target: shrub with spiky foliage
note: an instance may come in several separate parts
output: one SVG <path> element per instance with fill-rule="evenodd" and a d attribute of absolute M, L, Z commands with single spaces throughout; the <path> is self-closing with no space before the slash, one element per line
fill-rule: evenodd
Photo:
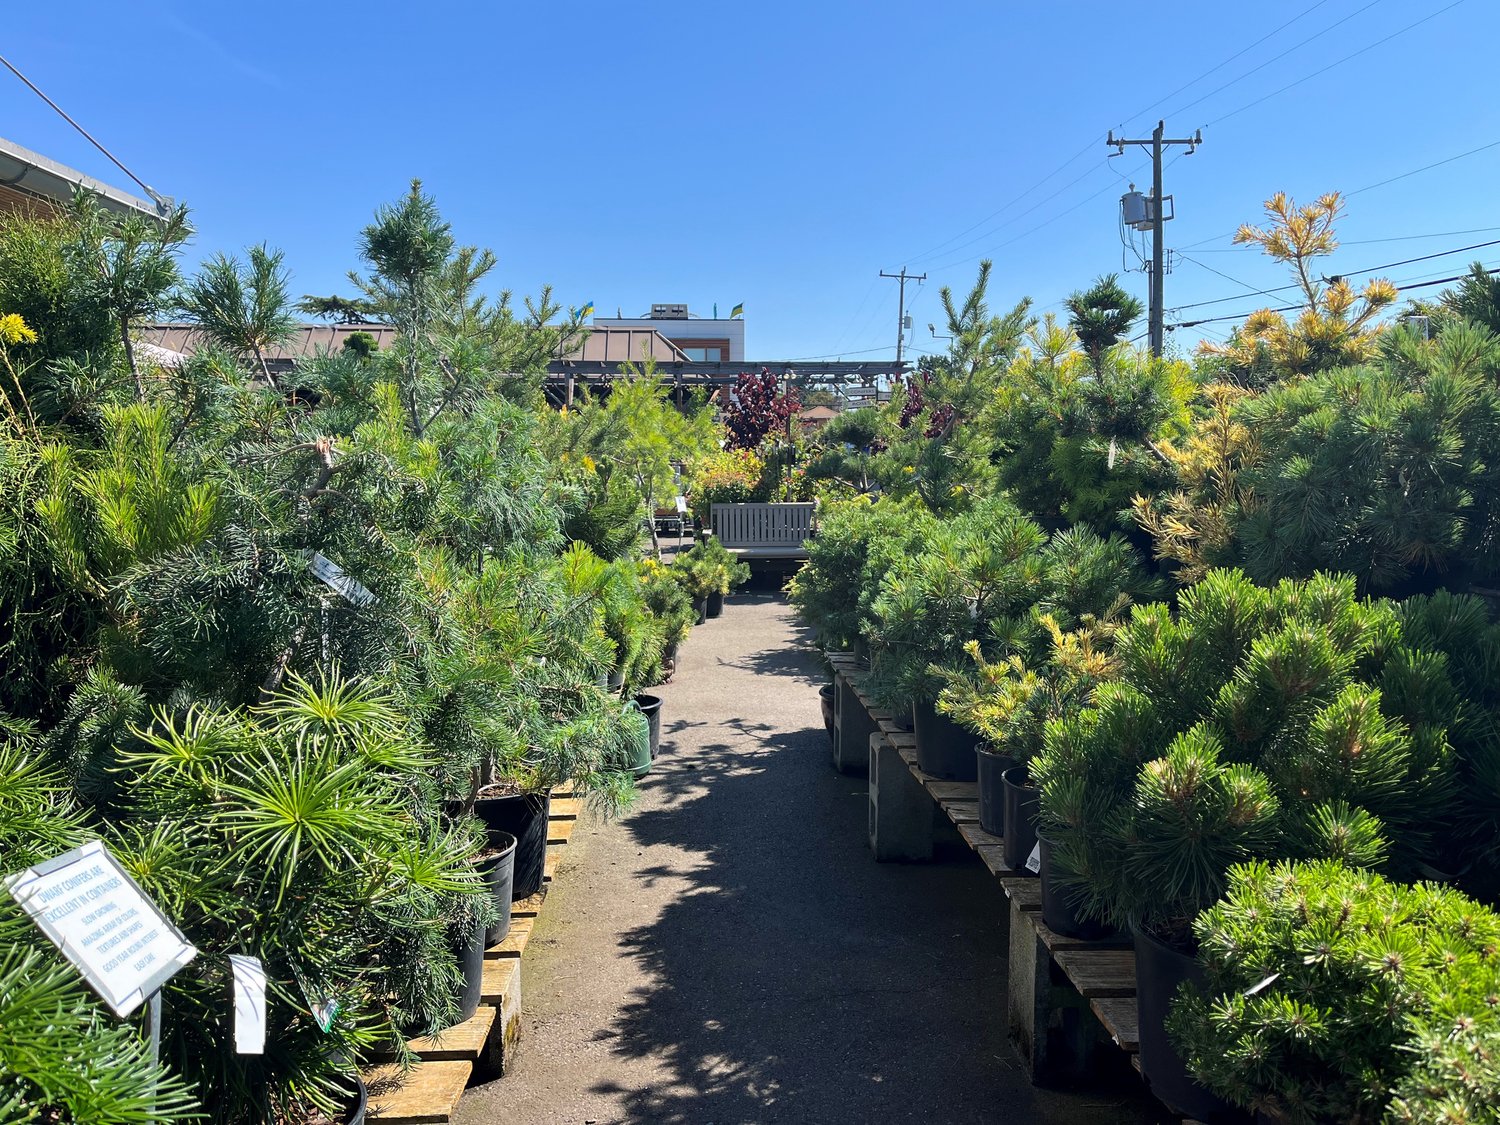
<path fill-rule="evenodd" d="M 672 565 L 693 600 L 701 600 L 716 594 L 727 594 L 732 589 L 747 582 L 751 573 L 749 565 L 730 552 L 716 537 L 709 536 L 675 558 Z"/>
<path fill-rule="evenodd" d="M 1190 920 L 1220 895 L 1230 865 L 1260 856 L 1332 857 L 1413 874 L 1422 862 L 1442 863 L 1453 843 L 1444 814 L 1456 794 L 1457 766 L 1449 732 L 1458 719 L 1457 696 L 1443 662 L 1404 645 L 1399 616 L 1388 603 L 1359 600 L 1353 578 L 1321 576 L 1264 589 L 1236 571 L 1211 571 L 1203 582 L 1183 593 L 1175 616 L 1166 605 L 1140 606 L 1114 639 L 1119 679 L 1096 689 L 1092 706 L 1051 722 L 1035 771 L 1042 789 L 1042 809 L 1062 875 L 1075 884 L 1089 913 L 1121 923 L 1133 919 L 1175 941 L 1188 941 Z"/>
<path fill-rule="evenodd" d="M 348 1087 L 350 1062 L 378 1045 L 401 1055 L 406 1035 L 433 1031 L 453 1022 L 459 977 L 453 946 L 493 919 L 493 905 L 472 863 L 483 844 L 464 822 L 449 825 L 439 818 L 434 754 L 414 739 L 410 721 L 369 685 L 338 681 L 316 686 L 294 678 L 271 702 L 250 712 L 198 706 L 174 715 L 159 710 L 139 732 L 139 748 L 124 756 L 125 785 L 111 831 L 111 849 L 203 954 L 165 986 L 163 1058 L 197 1088 L 216 1120 L 228 1123 L 298 1120 L 315 1111 L 331 1112 Z M 230 952 L 260 957 L 270 980 L 267 1049 L 263 1056 L 236 1055 L 225 1000 Z M 309 1009 L 324 998 L 341 1009 L 326 1033 L 313 1022 Z"/>
<path fill-rule="evenodd" d="M 1172 1036 L 1197 1079 L 1227 1100 L 1290 1125 L 1364 1125 L 1427 1122 L 1500 1123 L 1500 916 L 1454 891 L 1429 885 L 1401 886 L 1333 862 L 1250 864 L 1230 870 L 1226 898 L 1200 915 L 1194 926 L 1208 985 L 1205 993 L 1185 984 L 1168 1020 Z"/>
<path fill-rule="evenodd" d="M 1277 385 L 1239 406 L 1239 420 L 1254 434 L 1261 453 L 1241 474 L 1237 540 L 1245 569 L 1260 580 L 1307 575 L 1320 568 L 1351 572 L 1369 591 L 1407 593 L 1413 588 L 1494 578 L 1500 529 L 1500 404 L 1494 389 L 1500 367 L 1500 342 L 1467 322 L 1457 322 L 1430 343 L 1408 329 L 1386 334 L 1377 362 Z"/>
<path fill-rule="evenodd" d="M 854 500 L 830 505 L 822 511 L 817 536 L 807 542 L 808 559 L 787 584 L 788 595 L 803 621 L 829 650 L 846 650 L 859 638 L 886 573 L 897 561 L 923 549 L 938 523 L 922 507 L 885 500 Z"/>
<path fill-rule="evenodd" d="M 1009 501 L 996 498 L 937 527 L 919 553 L 897 561 L 888 572 L 871 609 L 867 632 L 875 655 L 870 689 L 887 705 L 903 710 L 916 702 L 934 703 L 951 674 L 971 667 L 975 654 L 985 661 L 1018 657 L 1024 665 L 1047 660 L 1049 635 L 1044 617 L 1063 629 L 1071 629 L 1085 618 L 1104 619 L 1137 596 L 1149 596 L 1155 585 L 1142 573 L 1132 548 L 1117 538 L 1103 539 L 1084 529 L 1058 533 L 1049 539 L 1033 521 L 1021 515 Z M 949 707 L 979 729 L 982 725 L 959 686 L 951 685 Z M 985 679 L 986 663 L 979 664 L 979 679 Z"/>
<path fill-rule="evenodd" d="M 1181 436 L 1190 420 L 1188 404 L 1197 389 L 1186 363 L 1154 359 L 1126 343 L 1091 353 L 1083 349 L 1077 336 L 1049 315 L 1030 333 L 978 424 L 993 438 L 1001 483 L 1023 510 L 1049 528 L 1084 523 L 1105 534 L 1117 528 L 1134 495 L 1154 492 L 1170 480 L 1160 442 Z"/>

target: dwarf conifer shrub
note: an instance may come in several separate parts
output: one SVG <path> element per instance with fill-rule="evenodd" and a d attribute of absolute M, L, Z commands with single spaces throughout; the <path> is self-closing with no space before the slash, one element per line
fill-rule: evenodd
<path fill-rule="evenodd" d="M 945 685 L 949 687 L 948 711 L 993 739 L 1002 716 L 983 717 L 984 706 L 995 703 L 1006 713 L 1015 701 L 997 697 L 1010 691 L 1009 680 L 1047 661 L 1053 644 L 1048 626 L 1070 630 L 1085 620 L 1107 620 L 1137 596 L 1149 597 L 1155 586 L 1142 572 L 1132 548 L 1117 537 L 1106 539 L 1080 528 L 1049 537 L 1004 498 L 986 502 L 936 528 L 923 551 L 893 564 L 872 607 L 868 633 L 878 658 L 871 688 L 888 705 L 904 709 L 916 701 L 935 702 Z"/>
<path fill-rule="evenodd" d="M 1315 863 L 1249 863 L 1230 870 L 1226 898 L 1205 911 L 1193 926 L 1209 984 L 1204 994 L 1185 984 L 1168 1021 L 1169 1030 L 1197 1079 L 1226 1099 L 1290 1125 L 1372 1125 L 1377 1122 L 1500 1122 L 1500 916 L 1453 890 L 1426 884 L 1403 886 L 1331 861 Z"/>
<path fill-rule="evenodd" d="M 1443 856 L 1449 842 L 1441 827 L 1456 789 L 1457 765 L 1448 732 L 1460 713 L 1445 665 L 1403 645 L 1399 617 L 1388 603 L 1358 599 L 1353 579 L 1321 576 L 1264 590 L 1236 571 L 1215 571 L 1183 594 L 1175 615 L 1164 605 L 1140 606 L 1114 639 L 1119 679 L 1096 690 L 1092 707 L 1059 717 L 1049 725 L 1036 772 L 1042 786 L 1044 822 L 1052 828 L 1062 873 L 1077 882 L 1090 913 L 1120 923 L 1133 919 L 1166 936 L 1187 943 L 1193 917 L 1221 895 L 1230 865 L 1262 856 L 1334 857 L 1411 874 Z"/>
<path fill-rule="evenodd" d="M 820 635 L 826 648 L 846 651 L 861 634 L 886 572 L 899 560 L 924 549 L 938 523 L 923 508 L 884 500 L 856 500 L 830 505 L 821 516 L 817 536 L 807 543 L 809 558 L 787 584 L 788 595 L 804 623 Z"/>

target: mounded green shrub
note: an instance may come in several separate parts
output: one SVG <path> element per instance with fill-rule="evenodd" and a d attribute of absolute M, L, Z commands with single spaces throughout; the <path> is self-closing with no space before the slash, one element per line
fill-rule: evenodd
<path fill-rule="evenodd" d="M 1238 571 L 1215 571 L 1181 595 L 1176 614 L 1163 604 L 1139 607 L 1114 639 L 1119 678 L 1096 689 L 1092 706 L 1053 720 L 1034 771 L 1042 789 L 1042 814 L 1063 876 L 1078 887 L 1087 913 L 1121 924 L 1133 919 L 1162 936 L 1189 945 L 1191 920 L 1221 895 L 1229 866 L 1256 857 L 1340 858 L 1410 876 L 1448 859 L 1453 839 L 1447 830 L 1459 772 L 1448 732 L 1459 716 L 1458 697 L 1441 655 L 1404 646 L 1400 618 L 1390 603 L 1358 599 L 1353 578 L 1321 576 L 1261 589 Z"/>
<path fill-rule="evenodd" d="M 1500 1121 L 1500 916 L 1451 889 L 1425 884 L 1405 886 L 1329 861 L 1315 864 L 1252 862 L 1230 870 L 1226 898 L 1201 914 L 1194 927 L 1209 986 L 1204 994 L 1185 984 L 1168 1020 L 1169 1031 L 1197 1079 L 1225 1099 L 1289 1125 L 1370 1125 L 1374 1123 L 1491 1123 Z"/>
<path fill-rule="evenodd" d="M 809 558 L 788 583 L 787 591 L 803 622 L 817 633 L 827 649 L 847 650 L 860 638 L 887 571 L 898 561 L 924 549 L 938 525 L 929 512 L 919 506 L 882 499 L 873 501 L 858 499 L 827 505 L 820 514 L 818 534 L 807 543 Z"/>

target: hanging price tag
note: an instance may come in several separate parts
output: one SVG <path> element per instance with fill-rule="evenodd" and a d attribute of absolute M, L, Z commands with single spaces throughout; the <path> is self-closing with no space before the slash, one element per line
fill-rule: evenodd
<path fill-rule="evenodd" d="M 230 954 L 229 958 L 232 977 L 236 1053 L 254 1055 L 264 1054 L 267 1021 L 266 1012 L 267 977 L 261 961 L 255 956 Z"/>
<path fill-rule="evenodd" d="M 1033 848 L 1025 863 L 1025 869 L 1033 873 L 1039 873 L 1041 864 L 1040 857 L 1040 843 L 1038 842 Z"/>
<path fill-rule="evenodd" d="M 318 552 L 312 552 L 308 558 L 309 567 L 315 576 L 352 604 L 362 608 L 372 604 L 377 600 L 370 590 L 348 575 L 336 564 Z"/>
<path fill-rule="evenodd" d="M 1245 997 L 1255 996 L 1279 979 L 1280 973 L 1272 973 L 1243 993 Z"/>

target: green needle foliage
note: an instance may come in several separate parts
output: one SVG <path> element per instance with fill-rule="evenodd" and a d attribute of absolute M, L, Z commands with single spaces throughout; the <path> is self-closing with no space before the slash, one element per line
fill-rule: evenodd
<path fill-rule="evenodd" d="M 1206 995 L 1185 984 L 1169 1019 L 1169 1029 L 1197 1079 L 1231 1102 L 1294 1125 L 1500 1121 L 1500 916 L 1448 888 L 1394 885 L 1374 874 L 1327 863 L 1251 863 L 1231 870 L 1226 898 L 1199 917 L 1194 927 L 1209 982 Z"/>
<path fill-rule="evenodd" d="M 820 636 L 825 647 L 833 651 L 848 650 L 861 637 L 886 573 L 896 562 L 924 549 L 938 522 L 921 506 L 881 500 L 860 500 L 831 504 L 821 514 L 817 535 L 807 543 L 809 558 L 787 585 L 788 594 L 804 623 Z"/>
<path fill-rule="evenodd" d="M 743 584 L 751 577 L 749 564 L 740 560 L 723 546 L 716 537 L 708 537 L 674 559 L 672 565 L 692 600 L 701 601 L 715 594 L 727 594 L 731 589 Z"/>
<path fill-rule="evenodd" d="M 1412 875 L 1432 865 L 1451 865 L 1465 837 L 1464 816 L 1452 814 L 1468 740 L 1453 744 L 1464 723 L 1460 692 L 1440 653 L 1411 646 L 1425 641 L 1417 630 L 1407 639 L 1393 606 L 1357 599 L 1352 578 L 1319 577 L 1260 589 L 1238 572 L 1215 571 L 1182 595 L 1175 617 L 1165 605 L 1141 606 L 1115 637 L 1116 681 L 1096 688 L 1092 707 L 1056 718 L 1047 728 L 1045 750 L 1036 764 L 1046 821 L 1059 841 L 1060 870 L 1078 886 L 1091 913 L 1122 923 L 1132 918 L 1167 937 L 1186 943 L 1192 918 L 1220 895 L 1230 865 L 1261 856 L 1334 857 Z"/>
<path fill-rule="evenodd" d="M 1148 595 L 1154 585 L 1140 572 L 1133 550 L 1120 539 L 1105 540 L 1086 531 L 1061 532 L 1050 538 L 1004 499 L 988 501 L 936 528 L 920 552 L 894 562 L 871 606 L 868 633 L 874 655 L 873 691 L 885 704 L 902 710 L 917 702 L 935 702 L 946 681 L 950 683 L 949 709 L 978 729 L 984 728 L 983 705 L 945 674 L 964 667 L 979 656 L 979 678 L 986 679 L 986 661 L 1012 657 L 1038 662 L 1045 660 L 1049 645 L 1048 617 L 1056 626 L 1069 630 L 1086 618 L 1104 619 L 1138 595 Z"/>
<path fill-rule="evenodd" d="M 282 251 L 271 251 L 264 244 L 247 249 L 247 264 L 222 253 L 211 256 L 201 268 L 200 273 L 183 288 L 178 298 L 179 309 L 215 344 L 240 357 L 253 360 L 262 379 L 274 386 L 275 382 L 267 364 L 265 352 L 293 337 L 298 330 L 289 291 L 289 280 Z"/>

